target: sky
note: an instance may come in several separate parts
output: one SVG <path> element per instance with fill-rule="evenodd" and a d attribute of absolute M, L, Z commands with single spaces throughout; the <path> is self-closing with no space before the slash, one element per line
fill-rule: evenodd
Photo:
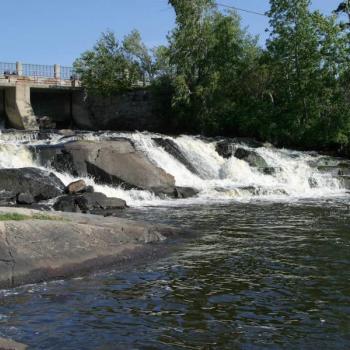
<path fill-rule="evenodd" d="M 108 29 L 114 31 L 120 39 L 133 29 L 137 29 L 141 32 L 144 42 L 150 47 L 166 43 L 166 35 L 174 27 L 174 13 L 167 0 L 25 0 L 16 0 L 16 5 L 11 1 L 0 0 L 1 6 L 0 33 L 0 62 L 13 62 L 20 61 L 24 63 L 39 64 L 60 64 L 66 66 L 71 66 L 74 60 L 84 51 L 91 48 L 99 37 L 100 33 Z M 260 35 L 260 41 L 263 45 L 267 35 L 265 31 L 268 25 L 268 21 L 266 17 L 240 12 L 243 24 L 251 33 Z M 269 9 L 269 0 L 220 0 L 216 2 L 263 13 Z M 313 0 L 313 8 L 318 9 L 327 14 L 336 8 L 341 0 Z"/>

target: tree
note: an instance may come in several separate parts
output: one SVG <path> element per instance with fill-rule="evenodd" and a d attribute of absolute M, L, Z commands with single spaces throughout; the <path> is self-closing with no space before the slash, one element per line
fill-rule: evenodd
<path fill-rule="evenodd" d="M 250 61 L 250 56 L 257 54 L 256 41 L 249 36 L 241 29 L 239 16 L 234 12 L 222 13 L 217 10 L 212 0 L 171 0 L 170 2 L 174 8 L 176 15 L 176 27 L 169 36 L 169 62 L 174 69 L 172 105 L 176 113 L 178 123 L 193 132 L 217 133 L 224 128 L 225 121 L 235 113 L 235 107 L 238 101 L 235 92 L 239 84 L 238 80 L 245 64 Z"/>
<path fill-rule="evenodd" d="M 123 49 L 127 56 L 128 60 L 136 64 L 140 69 L 141 73 L 143 76 L 143 80 L 152 81 L 154 77 L 156 68 L 152 53 L 146 46 L 142 41 L 139 31 L 134 30 L 128 35 L 124 37 L 123 44 Z"/>
<path fill-rule="evenodd" d="M 131 88 L 137 74 L 137 67 L 126 58 L 123 47 L 116 38 L 114 33 L 107 31 L 106 33 L 102 33 L 101 37 L 94 46 L 93 49 L 85 52 L 74 63 L 74 68 L 79 75 L 83 85 L 87 90 L 95 94 L 110 95 Z"/>
<path fill-rule="evenodd" d="M 319 147 L 321 142 L 325 145 L 348 142 L 347 138 L 348 128 L 348 113 L 345 108 L 343 94 L 340 82 L 340 78 L 348 68 L 348 43 L 334 17 L 326 17 L 318 12 L 309 11 L 310 0 L 271 0 L 270 23 L 272 30 L 267 46 L 268 65 L 273 78 L 271 83 L 274 103 L 270 113 L 271 126 L 274 140 L 284 144 L 295 145 L 302 145 L 310 147 Z"/>

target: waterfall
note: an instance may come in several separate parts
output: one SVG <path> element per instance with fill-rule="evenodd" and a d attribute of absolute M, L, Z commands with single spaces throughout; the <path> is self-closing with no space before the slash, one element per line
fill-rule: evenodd
<path fill-rule="evenodd" d="M 273 200 L 285 200 L 290 198 L 313 197 L 342 195 L 346 192 L 337 176 L 330 172 L 320 171 L 318 165 L 323 156 L 315 154 L 274 148 L 270 146 L 263 146 L 253 148 L 246 144 L 232 141 L 232 149 L 240 148 L 248 152 L 253 152 L 267 163 L 268 168 L 262 169 L 251 164 L 246 160 L 237 158 L 234 153 L 226 159 L 216 151 L 217 140 L 210 140 L 195 136 L 186 136 L 172 137 L 158 134 L 146 133 L 124 133 L 112 132 L 96 133 L 88 132 L 65 136 L 55 133 L 46 134 L 17 132 L 1 132 L 0 137 L 0 168 L 40 167 L 36 162 L 30 149 L 34 145 L 42 144 L 53 145 L 76 140 L 105 140 L 121 137 L 130 139 L 137 150 L 144 153 L 152 163 L 174 176 L 177 186 L 193 187 L 199 191 L 198 196 L 185 200 L 175 200 L 160 198 L 147 190 L 127 190 L 120 186 L 114 187 L 106 185 L 96 184 L 92 178 L 84 179 L 88 184 L 94 186 L 96 190 L 112 197 L 124 198 L 130 206 L 166 205 L 182 205 L 188 203 L 195 203 L 216 201 L 262 199 Z M 155 139 L 161 139 L 171 143 L 182 157 L 176 156 L 157 143 Z M 76 180 L 73 176 L 50 169 L 66 184 Z"/>

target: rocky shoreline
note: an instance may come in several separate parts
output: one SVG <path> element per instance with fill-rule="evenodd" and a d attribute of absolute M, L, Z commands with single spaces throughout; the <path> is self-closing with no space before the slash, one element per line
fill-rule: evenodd
<path fill-rule="evenodd" d="M 142 222 L 113 217 L 102 217 L 98 215 L 71 213 L 44 212 L 31 209 L 0 207 L 0 288 L 10 288 L 25 284 L 34 283 L 79 275 L 107 267 L 131 262 L 140 257 L 148 257 L 156 254 L 158 244 L 170 238 L 178 236 L 182 231 L 163 225 L 154 225 Z"/>

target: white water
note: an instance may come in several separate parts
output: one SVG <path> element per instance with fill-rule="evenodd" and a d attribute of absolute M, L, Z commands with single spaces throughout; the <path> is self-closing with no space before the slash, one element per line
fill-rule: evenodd
<path fill-rule="evenodd" d="M 328 173 L 320 173 L 317 168 L 309 165 L 322 157 L 300 152 L 261 147 L 253 150 L 267 161 L 269 167 L 278 169 L 274 175 L 267 175 L 252 167 L 245 161 L 233 157 L 226 159 L 220 156 L 216 151 L 216 143 L 207 141 L 195 136 L 181 136 L 176 138 L 148 133 L 105 133 L 99 134 L 87 133 L 67 138 L 57 134 L 50 134 L 43 140 L 39 140 L 35 133 L 6 133 L 0 135 L 0 168 L 16 168 L 32 166 L 38 167 L 28 146 L 38 144 L 56 144 L 78 139 L 97 140 L 107 139 L 111 137 L 126 137 L 133 141 L 137 149 L 141 151 L 156 165 L 175 177 L 176 185 L 194 187 L 200 191 L 197 197 L 184 200 L 161 200 L 149 191 L 131 190 L 126 190 L 121 187 L 114 187 L 96 184 L 91 178 L 85 179 L 88 184 L 94 186 L 96 191 L 102 192 L 111 197 L 117 197 L 125 199 L 130 206 L 167 205 L 180 205 L 191 203 L 200 203 L 217 201 L 262 199 L 273 200 L 290 200 L 295 198 L 332 196 L 345 194 L 345 190 L 341 185 L 337 178 Z M 196 170 L 197 174 L 192 173 L 186 166 L 154 142 L 153 137 L 161 137 L 170 139 L 175 142 L 178 148 L 186 159 Z M 55 171 L 51 169 L 66 184 L 76 180 L 73 176 Z M 252 150 L 244 145 L 238 145 L 248 150 Z"/>

